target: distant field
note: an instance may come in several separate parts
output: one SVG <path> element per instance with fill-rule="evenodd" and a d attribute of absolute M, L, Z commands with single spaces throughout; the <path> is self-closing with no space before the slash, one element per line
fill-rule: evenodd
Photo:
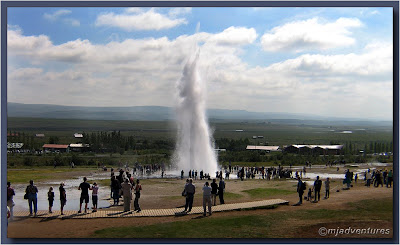
<path fill-rule="evenodd" d="M 349 141 L 356 143 L 379 141 L 393 141 L 393 131 L 392 127 L 355 125 L 347 126 L 331 126 L 323 125 L 319 126 L 311 125 L 291 125 L 257 121 L 239 122 L 224 122 L 211 122 L 210 126 L 214 132 L 214 139 L 227 138 L 232 139 L 249 138 L 251 143 L 258 144 L 268 142 L 269 145 L 302 144 L 322 144 L 341 143 Z M 34 135 L 37 133 L 44 133 L 46 137 L 55 136 L 60 138 L 61 143 L 71 143 L 77 141 L 72 135 L 77 132 L 85 132 L 87 133 L 101 131 L 121 131 L 121 134 L 128 136 L 134 136 L 140 139 L 174 139 L 176 136 L 176 127 L 174 122 L 166 121 L 129 121 L 121 120 L 117 121 L 109 120 L 89 120 L 67 119 L 24 118 L 14 118 L 10 117 L 8 120 L 8 131 L 19 131 L 24 132 L 29 135 Z M 253 136 L 262 136 L 265 138 L 254 140 L 252 139 Z M 352 131 L 352 133 L 341 133 L 344 131 Z M 243 130 L 238 132 L 235 130 Z"/>

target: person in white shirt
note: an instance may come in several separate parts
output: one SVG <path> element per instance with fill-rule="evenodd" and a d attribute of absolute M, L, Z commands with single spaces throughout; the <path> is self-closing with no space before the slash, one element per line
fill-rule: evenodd
<path fill-rule="evenodd" d="M 93 212 L 97 212 L 98 200 L 98 193 L 99 187 L 98 187 L 96 182 L 95 181 L 92 187 L 92 198 L 93 208 Z"/>
<path fill-rule="evenodd" d="M 195 191 L 195 185 L 193 184 L 193 180 L 190 178 L 188 183 L 185 185 L 186 201 L 185 208 L 184 212 L 191 212 L 191 211 L 193 204 L 194 197 Z"/>
<path fill-rule="evenodd" d="M 211 200 L 211 192 L 212 188 L 210 187 L 208 182 L 206 182 L 202 190 L 203 190 L 203 207 L 204 211 L 203 216 L 206 216 L 206 205 L 208 205 L 209 216 L 210 215 L 212 214 L 211 205 L 212 207 Z"/>
<path fill-rule="evenodd" d="M 366 182 L 367 187 L 370 187 L 371 181 L 372 180 L 372 176 L 370 172 L 370 170 L 369 168 L 366 174 L 366 178 L 367 184 Z"/>

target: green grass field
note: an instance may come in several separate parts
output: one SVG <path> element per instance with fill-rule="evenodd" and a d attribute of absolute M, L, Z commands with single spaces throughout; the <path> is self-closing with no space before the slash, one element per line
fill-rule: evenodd
<path fill-rule="evenodd" d="M 302 144 L 329 144 L 332 142 L 345 142 L 349 141 L 356 142 L 385 141 L 393 141 L 393 129 L 390 127 L 354 125 L 332 127 L 328 125 L 317 126 L 313 125 L 293 125 L 270 123 L 255 121 L 249 121 L 247 122 L 211 122 L 210 127 L 214 129 L 214 139 L 224 138 L 235 139 L 246 138 L 251 139 L 252 144 L 256 144 L 268 142 L 269 145 Z M 101 131 L 121 131 L 121 134 L 128 136 L 134 136 L 140 139 L 175 139 L 176 135 L 176 127 L 174 122 L 166 121 L 130 121 L 122 120 L 118 121 L 104 120 L 51 119 L 37 118 L 16 118 L 10 117 L 8 120 L 8 131 L 23 131 L 32 136 L 38 133 L 44 133 L 47 138 L 51 136 L 58 136 L 61 143 L 73 143 L 77 140 L 72 135 L 77 132 L 85 132 L 87 133 Z M 264 136 L 264 138 L 259 140 L 252 140 L 253 135 Z M 344 134 L 339 132 L 346 130 L 354 131 L 352 134 Z M 238 129 L 244 130 L 242 132 L 234 132 Z"/>
<path fill-rule="evenodd" d="M 278 195 L 284 195 L 291 194 L 295 193 L 295 191 L 289 190 L 280 189 L 272 188 L 255 188 L 257 189 L 252 189 L 241 191 L 248 194 L 249 194 L 252 199 L 259 198 L 267 198 L 271 196 Z"/>
<path fill-rule="evenodd" d="M 69 175 L 71 172 L 88 171 L 93 171 L 97 168 L 89 167 L 84 167 L 76 168 L 72 169 L 68 167 L 58 167 L 55 169 L 52 167 L 33 167 L 29 168 L 17 169 L 16 168 L 7 170 L 7 180 L 14 184 L 21 183 L 28 183 L 30 179 L 35 181 L 52 180 L 59 180 L 61 176 L 62 180 L 65 175 Z"/>
<path fill-rule="evenodd" d="M 266 212 L 261 215 L 247 215 L 223 217 L 214 218 L 214 217 L 194 219 L 187 221 L 180 221 L 141 226 L 133 226 L 103 229 L 95 231 L 93 238 L 270 238 L 275 237 L 279 238 L 292 237 L 288 227 L 294 228 L 295 222 L 301 222 L 307 224 L 311 224 L 325 220 L 328 222 L 348 222 L 348 225 L 374 220 L 378 222 L 393 222 L 393 206 L 392 199 L 387 199 L 375 199 L 343 204 L 344 208 L 339 210 L 333 209 L 325 209 L 299 210 L 291 212 Z"/>

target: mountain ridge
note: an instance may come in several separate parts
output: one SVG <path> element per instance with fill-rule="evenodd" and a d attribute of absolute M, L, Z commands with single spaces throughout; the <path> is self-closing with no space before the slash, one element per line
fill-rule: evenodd
<path fill-rule="evenodd" d="M 28 104 L 9 102 L 7 104 L 7 116 L 9 117 L 53 118 L 58 119 L 81 119 L 104 120 L 122 120 L 145 121 L 156 121 L 175 120 L 175 109 L 170 107 L 162 106 L 141 106 L 119 107 L 104 107 L 82 106 L 68 106 L 45 104 Z M 208 109 L 207 114 L 210 121 L 223 121 L 227 120 L 240 121 L 252 120 L 271 121 L 280 121 L 292 124 L 310 123 L 315 124 L 323 122 L 327 123 L 351 122 L 351 124 L 363 122 L 365 124 L 383 124 L 386 126 L 391 125 L 393 121 L 385 120 L 380 121 L 371 119 L 371 120 L 352 118 L 344 118 L 326 117 L 315 115 L 295 113 L 273 112 L 255 112 L 244 110 L 214 109 Z"/>

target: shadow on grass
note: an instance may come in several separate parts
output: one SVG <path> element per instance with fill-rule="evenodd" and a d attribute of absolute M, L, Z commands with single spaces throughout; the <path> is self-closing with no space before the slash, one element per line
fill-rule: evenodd
<path fill-rule="evenodd" d="M 46 222 L 54 220 L 60 217 L 62 215 L 54 215 L 56 216 L 46 217 L 40 220 L 40 222 Z"/>

